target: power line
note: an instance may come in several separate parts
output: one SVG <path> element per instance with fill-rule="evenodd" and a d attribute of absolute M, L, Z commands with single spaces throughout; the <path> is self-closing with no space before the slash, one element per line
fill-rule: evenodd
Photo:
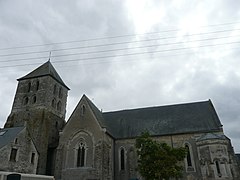
<path fill-rule="evenodd" d="M 173 54 L 161 55 L 157 57 L 163 57 L 178 56 L 185 55 L 194 54 L 194 52 L 189 53 L 189 52 L 187 53 L 181 53 Z M 81 63 L 81 65 L 89 65 L 96 64 L 109 63 L 109 60 L 101 60 L 101 62 L 97 62 L 95 60 L 95 62 L 93 61 L 85 63 Z M 111 59 L 111 62 L 115 62 L 119 61 L 123 62 L 124 60 L 124 62 L 129 61 L 135 61 L 146 60 L 145 58 L 139 59 L 134 58 L 134 59 L 121 60 L 117 59 Z M 65 67 L 76 66 L 75 64 L 73 65 L 60 65 L 56 67 Z M 230 50 L 231 49 L 232 50 L 237 48 L 231 48 L 227 50 Z"/>
<path fill-rule="evenodd" d="M 172 39 L 177 37 L 175 36 L 170 36 L 168 37 L 164 37 L 149 39 L 139 40 L 131 41 L 127 41 L 111 43 L 102 44 L 94 45 L 84 46 L 74 47 L 66 48 L 56 49 L 50 50 L 53 52 L 69 50 L 80 49 L 91 48 L 102 47 L 116 45 L 128 44 L 135 43 L 151 41 L 161 40 Z M 16 56 L 19 55 L 37 54 L 44 53 L 49 53 L 49 50 L 46 50 L 42 51 L 38 51 L 26 52 L 20 53 L 8 54 L 4 54 L 0 55 L 0 57 Z M 209 32 L 203 33 L 190 34 L 186 36 L 189 37 L 199 35 L 204 35 L 215 34 L 225 32 L 233 31 L 233 29 L 230 29 L 226 30 L 222 30 Z M 234 29 L 234 31 L 239 31 L 240 29 Z"/>
<path fill-rule="evenodd" d="M 82 65 L 85 65 L 100 64 L 112 62 L 122 62 L 120 63 L 124 62 L 137 61 L 147 60 L 145 58 L 141 58 L 141 59 L 138 58 L 130 59 L 129 58 L 124 60 L 120 59 L 111 59 L 110 61 L 108 60 L 101 60 L 100 62 L 98 61 L 93 61 L 85 63 L 87 62 L 83 60 L 81 64 L 68 65 L 70 64 L 66 65 L 66 64 L 63 65 L 59 63 L 56 64 L 55 67 L 66 68 L 73 67 L 74 65 L 74 67 Z M 186 53 L 175 53 L 175 54 L 173 53 L 165 55 L 161 54 L 163 55 L 159 55 L 156 57 L 164 57 L 179 56 L 177 57 L 185 55 L 196 54 L 195 52 L 188 52 Z M 38 62 L 40 63 L 36 63 L 21 65 L 19 65 L 16 67 L 20 66 L 20 67 L 24 66 L 28 66 L 39 65 L 42 63 Z M 237 49 L 240 47 L 237 47 L 233 48 L 228 48 L 228 51 L 235 49 Z M 12 70 L 8 68 L 7 68 L 3 69 L 7 71 Z M 226 49 L 222 49 L 224 50 L 221 50 L 221 52 L 226 51 Z M 55 64 L 55 62 L 51 62 L 54 64 Z"/>
<path fill-rule="evenodd" d="M 105 56 L 94 57 L 78 59 L 62 60 L 56 61 L 53 63 L 63 63 L 79 61 L 87 61 L 95 59 L 113 58 L 118 57 L 131 56 L 136 55 L 140 55 L 154 53 L 173 52 L 171 51 L 185 50 L 190 48 L 175 48 L 173 49 L 160 50 L 152 51 L 143 52 L 131 53 L 115 55 L 111 55 Z M 198 48 L 211 47 L 215 46 L 219 46 L 229 44 L 236 44 L 240 43 L 240 41 L 236 41 L 234 42 L 224 43 L 218 44 L 214 44 L 198 46 Z M 0 68 L 15 67 L 21 66 L 34 65 L 38 64 L 40 63 L 36 63 L 32 64 L 24 64 L 14 65 L 0 66 Z"/>
<path fill-rule="evenodd" d="M 94 57 L 80 59 L 64 60 L 55 61 L 55 63 L 67 62 L 76 61 L 83 61 L 95 59 L 100 59 L 107 58 L 118 57 L 127 56 L 138 55 L 154 53 L 170 52 L 172 51 L 183 50 L 190 49 L 188 48 L 175 48 L 173 49 L 159 50 L 153 51 L 141 52 L 131 53 L 115 55 L 104 56 Z M 240 43 L 240 41 L 235 41 L 237 42 L 233 42 L 218 44 L 214 44 L 198 46 L 198 48 L 208 47 L 215 46 L 230 44 L 233 44 Z"/>
<path fill-rule="evenodd" d="M 30 45 L 22 46 L 10 47 L 4 48 L 0 48 L 0 50 L 4 50 L 19 49 L 28 48 L 37 47 L 53 45 L 66 44 L 82 42 L 86 42 L 100 40 L 109 39 L 113 39 L 125 37 L 132 37 L 148 35 L 158 34 L 163 33 L 174 32 L 182 30 L 183 29 L 171 29 L 169 30 L 165 30 L 154 32 L 145 33 L 139 34 L 131 34 L 121 35 L 105 37 L 100 37 L 85 39 L 79 40 L 67 41 L 51 43 L 40 44 Z M 200 28 L 204 28 L 220 26 L 224 26 L 228 25 L 239 24 L 240 22 L 236 21 L 238 22 L 230 22 L 218 24 L 207 25 L 203 26 L 197 26 Z"/>
<path fill-rule="evenodd" d="M 95 51 L 84 52 L 74 53 L 59 55 L 54 55 L 50 57 L 63 57 L 77 55 L 86 55 L 100 53 L 113 52 L 115 51 L 130 50 L 136 49 L 149 48 L 163 46 L 175 45 L 187 43 L 199 42 L 213 40 L 217 40 L 229 38 L 234 37 L 236 37 L 236 35 L 231 35 L 233 36 L 227 36 L 217 37 L 201 39 L 189 41 L 176 42 L 174 43 L 158 44 L 142 46 L 138 46 L 129 48 L 130 47 L 122 48 L 118 48 L 105 50 Z M 37 59 L 44 59 L 49 58 L 46 56 L 42 56 L 44 57 L 38 57 L 22 58 L 6 60 L 1 60 L 0 62 L 8 62 L 23 61 Z"/>

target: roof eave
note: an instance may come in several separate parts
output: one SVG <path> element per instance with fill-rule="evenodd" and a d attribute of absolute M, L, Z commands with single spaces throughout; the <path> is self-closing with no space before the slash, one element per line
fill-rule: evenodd
<path fill-rule="evenodd" d="M 45 74 L 43 75 L 35 76 L 34 78 L 42 77 L 46 76 L 50 76 L 51 77 L 66 88 L 68 89 L 66 90 L 70 90 L 70 88 L 68 86 L 61 82 L 56 78 L 52 75 L 50 74 Z M 32 77 L 21 77 L 23 78 L 18 78 L 17 81 L 25 80 L 30 79 L 32 79 Z"/>
<path fill-rule="evenodd" d="M 221 128 L 219 129 L 204 130 L 200 131 L 194 131 L 184 132 L 174 133 L 158 134 L 152 135 L 150 134 L 151 137 L 155 137 L 166 136 L 173 136 L 178 135 L 193 134 L 208 133 L 210 132 L 208 131 L 215 132 L 222 132 L 222 129 Z M 127 137 L 113 137 L 117 140 L 131 139 L 135 139 L 141 136 L 139 135 L 135 136 Z"/>

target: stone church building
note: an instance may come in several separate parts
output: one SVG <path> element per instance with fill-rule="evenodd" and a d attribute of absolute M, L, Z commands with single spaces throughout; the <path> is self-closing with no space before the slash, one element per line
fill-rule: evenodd
<path fill-rule="evenodd" d="M 135 139 L 143 132 L 147 130 L 156 140 L 168 143 L 172 147 L 186 147 L 188 150 L 185 160 L 181 162 L 184 168 L 183 173 L 183 179 L 195 180 L 236 179 L 240 179 L 239 172 L 234 152 L 229 138 L 224 135 L 222 125 L 211 101 L 206 101 L 174 105 L 150 107 L 109 112 L 101 112 L 86 95 L 83 95 L 76 107 L 67 121 L 65 119 L 67 98 L 69 89 L 60 77 L 50 62 L 50 60 L 26 75 L 18 79 L 18 84 L 11 112 L 7 119 L 4 128 L 0 129 L 0 171 L 8 171 L 25 173 L 54 175 L 56 180 L 130 180 L 143 179 L 136 170 L 137 166 L 137 156 L 135 146 Z"/>

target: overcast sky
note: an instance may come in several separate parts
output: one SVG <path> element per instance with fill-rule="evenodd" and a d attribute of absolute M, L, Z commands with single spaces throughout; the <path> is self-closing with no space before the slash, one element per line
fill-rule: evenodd
<path fill-rule="evenodd" d="M 39 1 L 29 0 L 0 0 L 0 128 L 3 126 L 10 112 L 17 85 L 16 79 L 25 75 L 43 63 L 47 61 L 51 50 L 51 61 L 54 66 L 64 81 L 70 88 L 67 107 L 67 119 L 84 93 L 96 104 L 99 109 L 106 111 L 201 101 L 211 99 L 222 122 L 225 134 L 231 138 L 235 151 L 240 153 L 240 130 L 239 126 L 240 116 L 240 69 L 239 51 L 240 39 L 240 1 L 228 0 L 201 0 L 176 1 L 144 0 L 74 0 L 70 1 L 56 0 L 43 0 Z"/>

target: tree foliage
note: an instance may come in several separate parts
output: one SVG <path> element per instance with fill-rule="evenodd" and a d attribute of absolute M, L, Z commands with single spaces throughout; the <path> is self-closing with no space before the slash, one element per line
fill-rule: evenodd
<path fill-rule="evenodd" d="M 138 170 L 141 175 L 147 180 L 158 180 L 165 179 L 167 180 L 172 177 L 181 177 L 182 173 L 182 169 L 183 167 L 178 163 L 181 161 L 185 158 L 186 154 L 186 149 L 182 147 L 178 148 L 173 148 L 169 146 L 165 143 L 160 143 L 156 141 L 151 138 L 149 133 L 145 131 L 140 137 L 136 139 L 136 145 L 138 157 Z"/>

